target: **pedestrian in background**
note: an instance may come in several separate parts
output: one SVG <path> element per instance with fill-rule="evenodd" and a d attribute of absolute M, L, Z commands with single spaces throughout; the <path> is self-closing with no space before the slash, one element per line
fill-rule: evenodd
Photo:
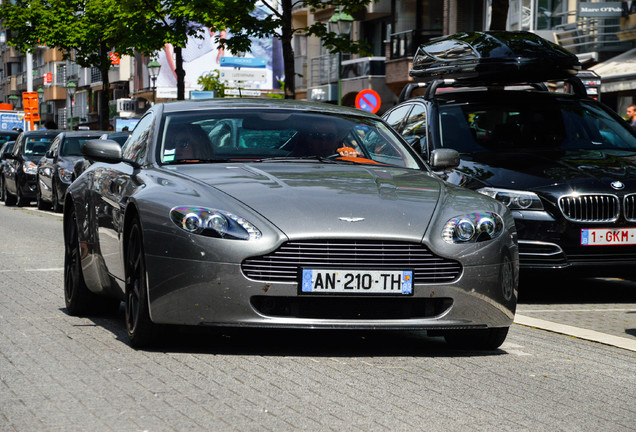
<path fill-rule="evenodd" d="M 627 116 L 627 120 L 632 127 L 636 129 L 636 104 L 631 104 L 633 105 L 628 106 L 626 112 Z"/>

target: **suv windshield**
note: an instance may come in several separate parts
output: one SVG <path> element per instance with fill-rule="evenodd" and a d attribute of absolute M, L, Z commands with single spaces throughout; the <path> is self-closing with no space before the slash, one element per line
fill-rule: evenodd
<path fill-rule="evenodd" d="M 440 137 L 443 146 L 456 149 L 461 153 L 525 150 L 531 149 L 536 151 L 551 150 L 586 149 L 611 149 L 636 151 L 636 138 L 628 128 L 598 106 L 587 101 L 568 98 L 522 98 L 508 97 L 506 103 L 483 101 L 460 105 L 440 105 Z"/>
<path fill-rule="evenodd" d="M 228 111 L 212 110 L 195 114 L 191 112 L 167 114 L 163 122 L 161 145 L 158 149 L 158 159 L 163 164 L 226 161 L 238 162 L 249 161 L 320 159 L 328 158 L 338 161 L 372 164 L 380 164 L 419 169 L 420 165 L 400 140 L 398 135 L 382 122 L 372 118 L 352 115 L 313 113 L 290 110 L 259 110 Z M 343 148 L 347 149 L 347 157 L 341 157 Z"/>
<path fill-rule="evenodd" d="M 24 147 L 24 155 L 29 156 L 43 156 L 48 150 L 52 142 L 52 138 L 33 138 L 27 137 Z"/>
<path fill-rule="evenodd" d="M 81 149 L 82 145 L 85 141 L 93 139 L 97 139 L 99 137 L 66 137 L 63 143 L 60 153 L 61 156 L 82 156 Z"/>

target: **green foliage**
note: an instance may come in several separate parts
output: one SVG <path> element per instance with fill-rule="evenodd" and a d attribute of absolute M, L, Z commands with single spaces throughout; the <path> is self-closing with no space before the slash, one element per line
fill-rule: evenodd
<path fill-rule="evenodd" d="M 223 98 L 225 95 L 225 91 L 226 87 L 223 81 L 220 80 L 220 73 L 217 69 L 208 74 L 200 76 L 197 80 L 197 84 L 201 85 L 203 90 L 208 91 L 214 91 L 217 98 Z"/>

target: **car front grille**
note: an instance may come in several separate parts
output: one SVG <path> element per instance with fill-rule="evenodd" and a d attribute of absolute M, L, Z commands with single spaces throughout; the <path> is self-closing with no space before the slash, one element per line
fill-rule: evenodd
<path fill-rule="evenodd" d="M 618 197 L 614 195 L 598 194 L 593 195 L 580 195 L 564 196 L 559 199 L 559 207 L 566 219 L 576 222 L 603 223 L 616 221 L 619 215 L 620 207 Z"/>
<path fill-rule="evenodd" d="M 458 278 L 462 270 L 461 264 L 454 260 L 440 257 L 432 253 L 423 245 L 414 243 L 383 241 L 327 240 L 287 242 L 274 252 L 263 256 L 246 259 L 242 264 L 242 270 L 247 277 L 254 280 L 266 282 L 298 282 L 300 268 L 338 268 L 396 270 L 413 270 L 414 283 L 437 283 L 452 282 Z"/>
<path fill-rule="evenodd" d="M 624 197 L 624 215 L 626 219 L 631 222 L 636 222 L 636 194 L 631 194 Z"/>

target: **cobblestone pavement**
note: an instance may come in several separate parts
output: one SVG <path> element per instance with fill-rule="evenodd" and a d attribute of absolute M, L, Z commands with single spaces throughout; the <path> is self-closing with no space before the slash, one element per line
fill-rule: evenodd
<path fill-rule="evenodd" d="M 437 338 L 428 338 L 419 333 L 231 330 L 200 330 L 174 331 L 155 350 L 134 350 L 127 345 L 122 311 L 112 316 L 81 318 L 66 315 L 62 292 L 62 249 L 61 216 L 0 206 L 0 356 L 0 431 L 332 431 L 467 431 L 486 430 L 509 431 L 632 431 L 636 422 L 636 356 L 634 352 L 515 324 L 501 350 L 489 353 L 453 351 Z"/>

